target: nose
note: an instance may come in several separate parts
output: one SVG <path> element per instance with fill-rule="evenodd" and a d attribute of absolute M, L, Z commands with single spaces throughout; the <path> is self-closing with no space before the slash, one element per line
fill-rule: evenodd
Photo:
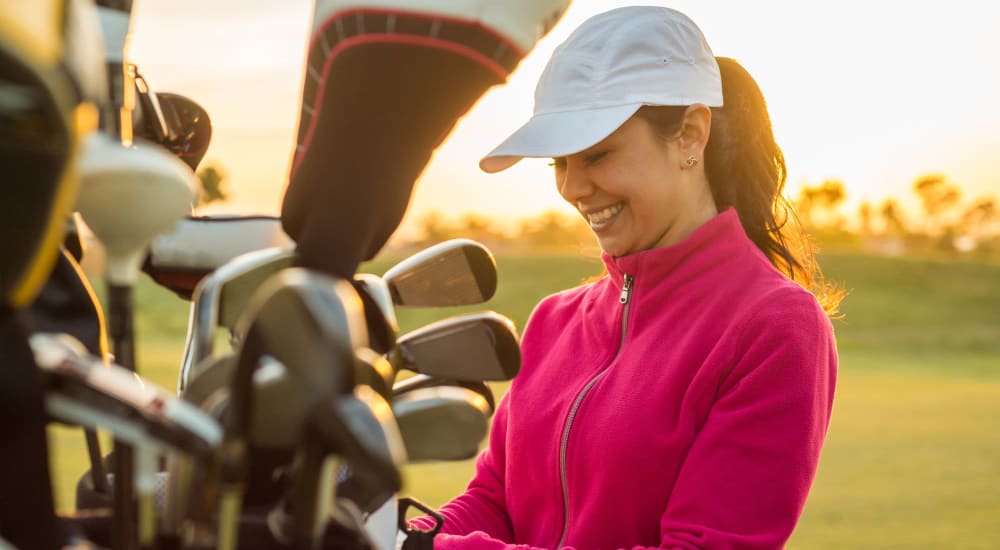
<path fill-rule="evenodd" d="M 571 157 L 565 160 L 564 164 L 555 170 L 557 187 L 560 194 L 567 202 L 574 205 L 582 199 L 587 197 L 592 194 L 594 190 L 594 186 L 588 177 L 585 170 L 576 159 Z"/>

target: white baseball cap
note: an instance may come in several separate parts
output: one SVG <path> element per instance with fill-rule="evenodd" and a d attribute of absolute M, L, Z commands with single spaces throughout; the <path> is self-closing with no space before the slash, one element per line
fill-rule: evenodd
<path fill-rule="evenodd" d="M 534 111 L 531 119 L 480 161 L 481 170 L 492 173 L 506 169 L 524 157 L 562 157 L 582 151 L 602 141 L 645 105 L 668 106 L 686 106 L 699 103 L 711 107 L 722 107 L 723 98 L 720 74 L 714 55 L 697 25 L 682 13 L 665 7 L 634 6 L 616 9 L 591 17 L 573 32 L 554 52 L 536 86 Z"/>

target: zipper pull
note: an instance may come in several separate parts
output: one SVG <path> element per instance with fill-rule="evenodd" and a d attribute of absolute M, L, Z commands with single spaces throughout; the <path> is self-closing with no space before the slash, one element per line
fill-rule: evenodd
<path fill-rule="evenodd" d="M 622 304 L 627 304 L 629 301 L 633 283 L 634 279 L 632 275 L 624 274 L 624 280 L 619 302 Z"/>

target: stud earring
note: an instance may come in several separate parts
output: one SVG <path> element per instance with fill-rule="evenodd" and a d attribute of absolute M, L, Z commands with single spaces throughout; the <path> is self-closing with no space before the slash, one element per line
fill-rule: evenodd
<path fill-rule="evenodd" d="M 698 159 L 694 156 L 693 155 L 685 159 L 684 163 L 687 168 L 689 168 L 693 167 L 698 163 Z"/>

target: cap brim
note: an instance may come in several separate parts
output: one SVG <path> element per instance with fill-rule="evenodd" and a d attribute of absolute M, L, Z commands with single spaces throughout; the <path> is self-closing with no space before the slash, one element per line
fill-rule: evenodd
<path fill-rule="evenodd" d="M 494 173 L 506 169 L 525 157 L 562 157 L 582 151 L 600 142 L 616 130 L 638 111 L 642 104 L 636 103 L 610 107 L 537 114 L 481 160 L 479 164 L 483 172 Z"/>

